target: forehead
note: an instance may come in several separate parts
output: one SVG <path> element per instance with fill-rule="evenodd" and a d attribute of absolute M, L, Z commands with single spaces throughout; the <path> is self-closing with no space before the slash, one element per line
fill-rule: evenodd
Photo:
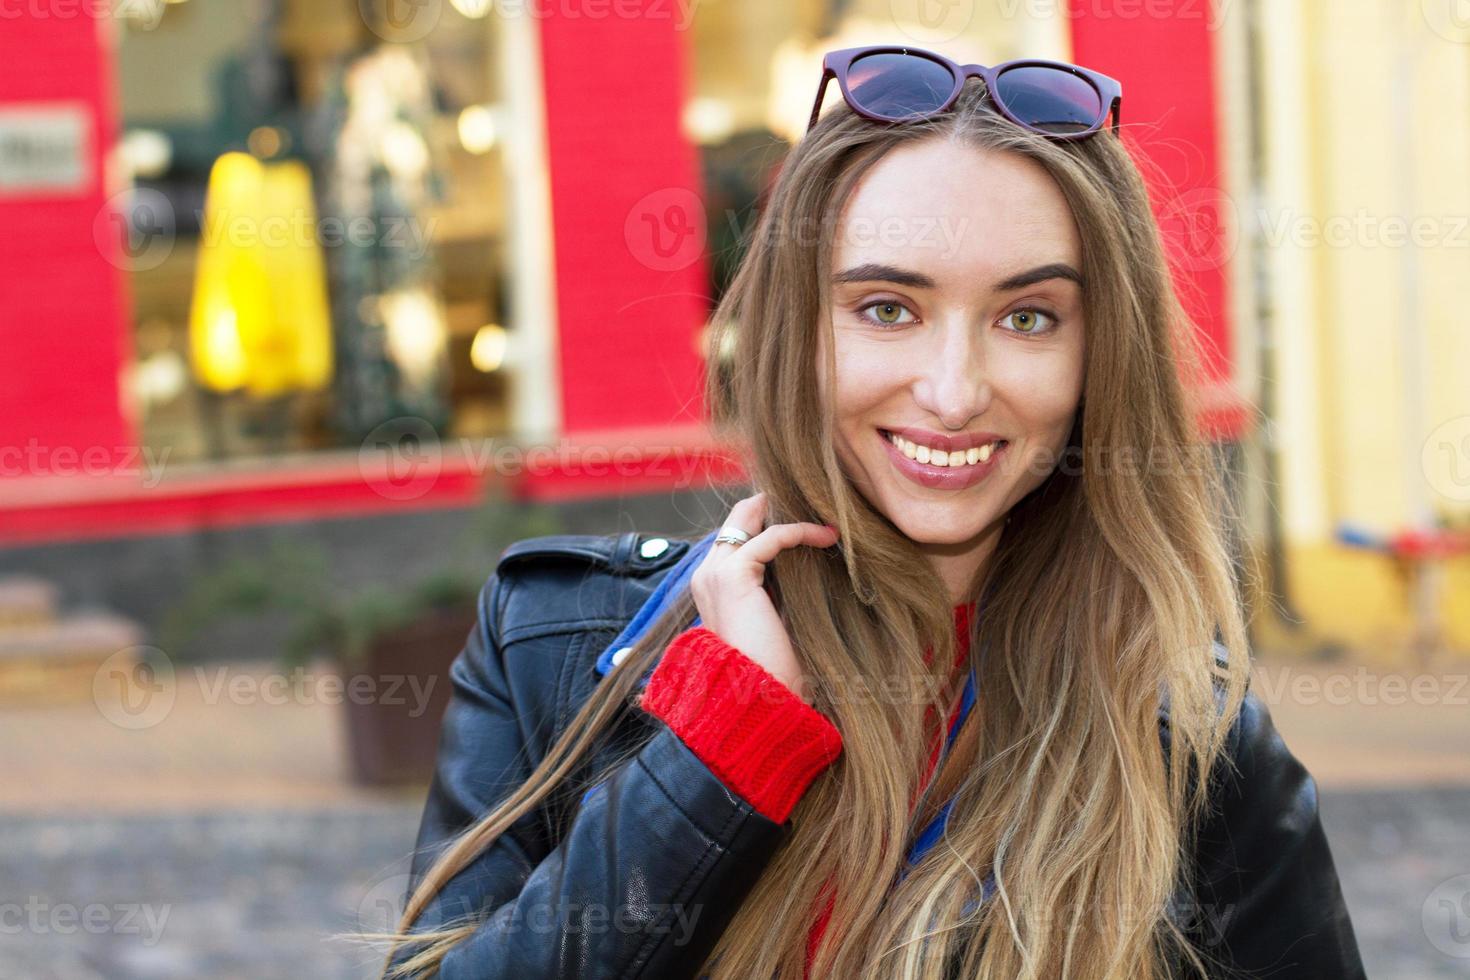
<path fill-rule="evenodd" d="M 865 262 L 882 262 L 923 271 L 937 279 L 940 289 L 952 284 L 984 285 L 1013 273 L 1052 262 L 1065 262 L 1081 269 L 1081 239 L 1063 192 L 1040 164 L 1018 155 L 931 138 L 890 151 L 864 175 L 844 206 L 837 223 L 833 255 L 834 271 Z"/>

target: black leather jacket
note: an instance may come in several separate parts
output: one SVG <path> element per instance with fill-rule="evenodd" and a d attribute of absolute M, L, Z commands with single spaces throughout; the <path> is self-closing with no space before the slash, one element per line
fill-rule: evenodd
<path fill-rule="evenodd" d="M 416 931 L 468 914 L 482 919 L 475 933 L 446 955 L 439 974 L 445 980 L 572 978 L 692 978 L 787 833 L 732 792 L 658 719 L 631 709 L 587 770 L 592 773 L 625 751 L 637 752 L 577 809 L 585 785 L 567 785 L 554 802 L 523 818 L 444 889 L 415 924 Z M 445 843 L 522 783 L 599 679 L 594 662 L 689 545 L 671 540 L 666 548 L 631 533 L 618 536 L 556 536 L 525 540 L 507 549 L 480 596 L 480 619 L 452 670 L 453 697 L 444 720 L 437 768 L 422 819 L 412 873 L 415 883 Z M 1202 831 L 1193 860 L 1201 888 L 1192 899 L 1180 893 L 1175 914 L 1211 957 L 1274 979 L 1350 980 L 1365 976 L 1318 811 L 1315 783 L 1276 733 L 1265 705 L 1251 694 L 1233 730 L 1232 755 L 1241 772 Z"/>

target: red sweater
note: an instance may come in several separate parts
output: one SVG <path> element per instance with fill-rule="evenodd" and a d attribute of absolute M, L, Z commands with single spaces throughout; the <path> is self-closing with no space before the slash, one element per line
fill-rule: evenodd
<path fill-rule="evenodd" d="M 639 706 L 665 723 L 727 785 L 763 815 L 779 824 L 785 821 L 812 781 L 835 760 L 842 750 L 842 736 L 833 724 L 756 662 L 703 626 L 687 630 L 672 641 L 649 679 Z M 955 606 L 955 622 L 958 639 L 955 672 L 968 660 L 970 605 Z M 831 914 L 831 896 L 808 934 L 807 959 L 809 964 Z M 943 738 L 932 744 L 922 785 L 932 776 Z M 952 727 L 959 708 L 958 698 L 948 720 Z"/>

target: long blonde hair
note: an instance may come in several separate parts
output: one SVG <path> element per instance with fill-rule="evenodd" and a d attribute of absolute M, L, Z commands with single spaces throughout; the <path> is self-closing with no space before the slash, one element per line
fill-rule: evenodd
<path fill-rule="evenodd" d="M 1213 772 L 1247 684 L 1246 636 L 1225 524 L 1234 519 L 1210 447 L 1195 434 L 1180 368 L 1197 362 L 1190 324 L 1175 294 L 1141 174 L 1115 135 L 1065 145 L 1024 131 L 994 114 L 979 86 L 969 86 L 952 112 L 912 125 L 875 125 L 838 106 L 788 154 L 738 272 L 713 316 L 708 392 L 715 422 L 746 450 L 754 484 L 767 493 L 771 520 L 836 523 L 841 548 L 791 550 L 775 560 L 767 580 L 821 709 L 844 735 L 844 753 L 812 785 L 792 815 L 792 829 L 702 966 L 712 980 L 803 977 L 808 931 L 830 892 L 835 902 L 811 975 L 847 978 L 1164 978 L 1180 962 L 1202 974 L 1210 964 L 1170 912 L 1171 896 L 1188 882 L 1190 843 L 1211 783 L 1192 774 Z M 828 230 L 861 177 L 890 150 L 926 138 L 1019 154 L 1043 166 L 1066 196 L 1081 236 L 1087 332 L 1084 390 L 1066 454 L 1044 482 L 1013 508 L 992 558 L 972 586 L 984 609 L 971 626 L 980 697 L 919 810 L 954 795 L 946 836 L 902 876 L 926 750 L 937 733 L 924 711 L 945 717 L 946 666 L 954 662 L 953 614 L 946 591 L 918 548 L 853 488 L 835 454 L 830 411 L 816 382 L 821 330 L 831 328 L 826 287 L 832 244 Z M 636 696 L 636 682 L 696 613 L 686 594 L 639 642 L 624 665 L 600 683 L 526 782 L 441 852 L 410 898 L 396 937 L 417 951 L 387 975 L 427 975 L 475 922 L 412 934 L 414 921 L 444 885 L 586 762 Z M 1171 761 L 1167 765 L 1160 737 L 1160 698 L 1168 698 Z M 858 686 L 911 693 L 899 698 L 843 696 Z M 971 902 L 991 871 L 997 891 L 984 902 Z M 1231 653 L 1226 667 L 1215 662 L 1216 638 Z"/>

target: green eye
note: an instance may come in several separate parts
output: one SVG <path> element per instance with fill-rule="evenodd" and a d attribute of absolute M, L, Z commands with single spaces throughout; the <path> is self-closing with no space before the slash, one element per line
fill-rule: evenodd
<path fill-rule="evenodd" d="M 1002 322 L 1013 321 L 1012 331 L 1023 334 L 1030 334 L 1043 333 L 1053 327 L 1042 326 L 1043 322 L 1050 322 L 1054 327 L 1056 320 L 1055 316 L 1043 310 L 1026 308 L 1015 311 L 1004 318 Z"/>
<path fill-rule="evenodd" d="M 913 319 L 911 312 L 902 304 L 895 301 L 878 301 L 862 307 L 858 312 L 876 325 L 887 326 L 894 326 L 909 322 Z M 910 320 L 901 319 L 904 313 L 909 313 Z M 869 316 L 868 311 L 876 311 Z"/>

